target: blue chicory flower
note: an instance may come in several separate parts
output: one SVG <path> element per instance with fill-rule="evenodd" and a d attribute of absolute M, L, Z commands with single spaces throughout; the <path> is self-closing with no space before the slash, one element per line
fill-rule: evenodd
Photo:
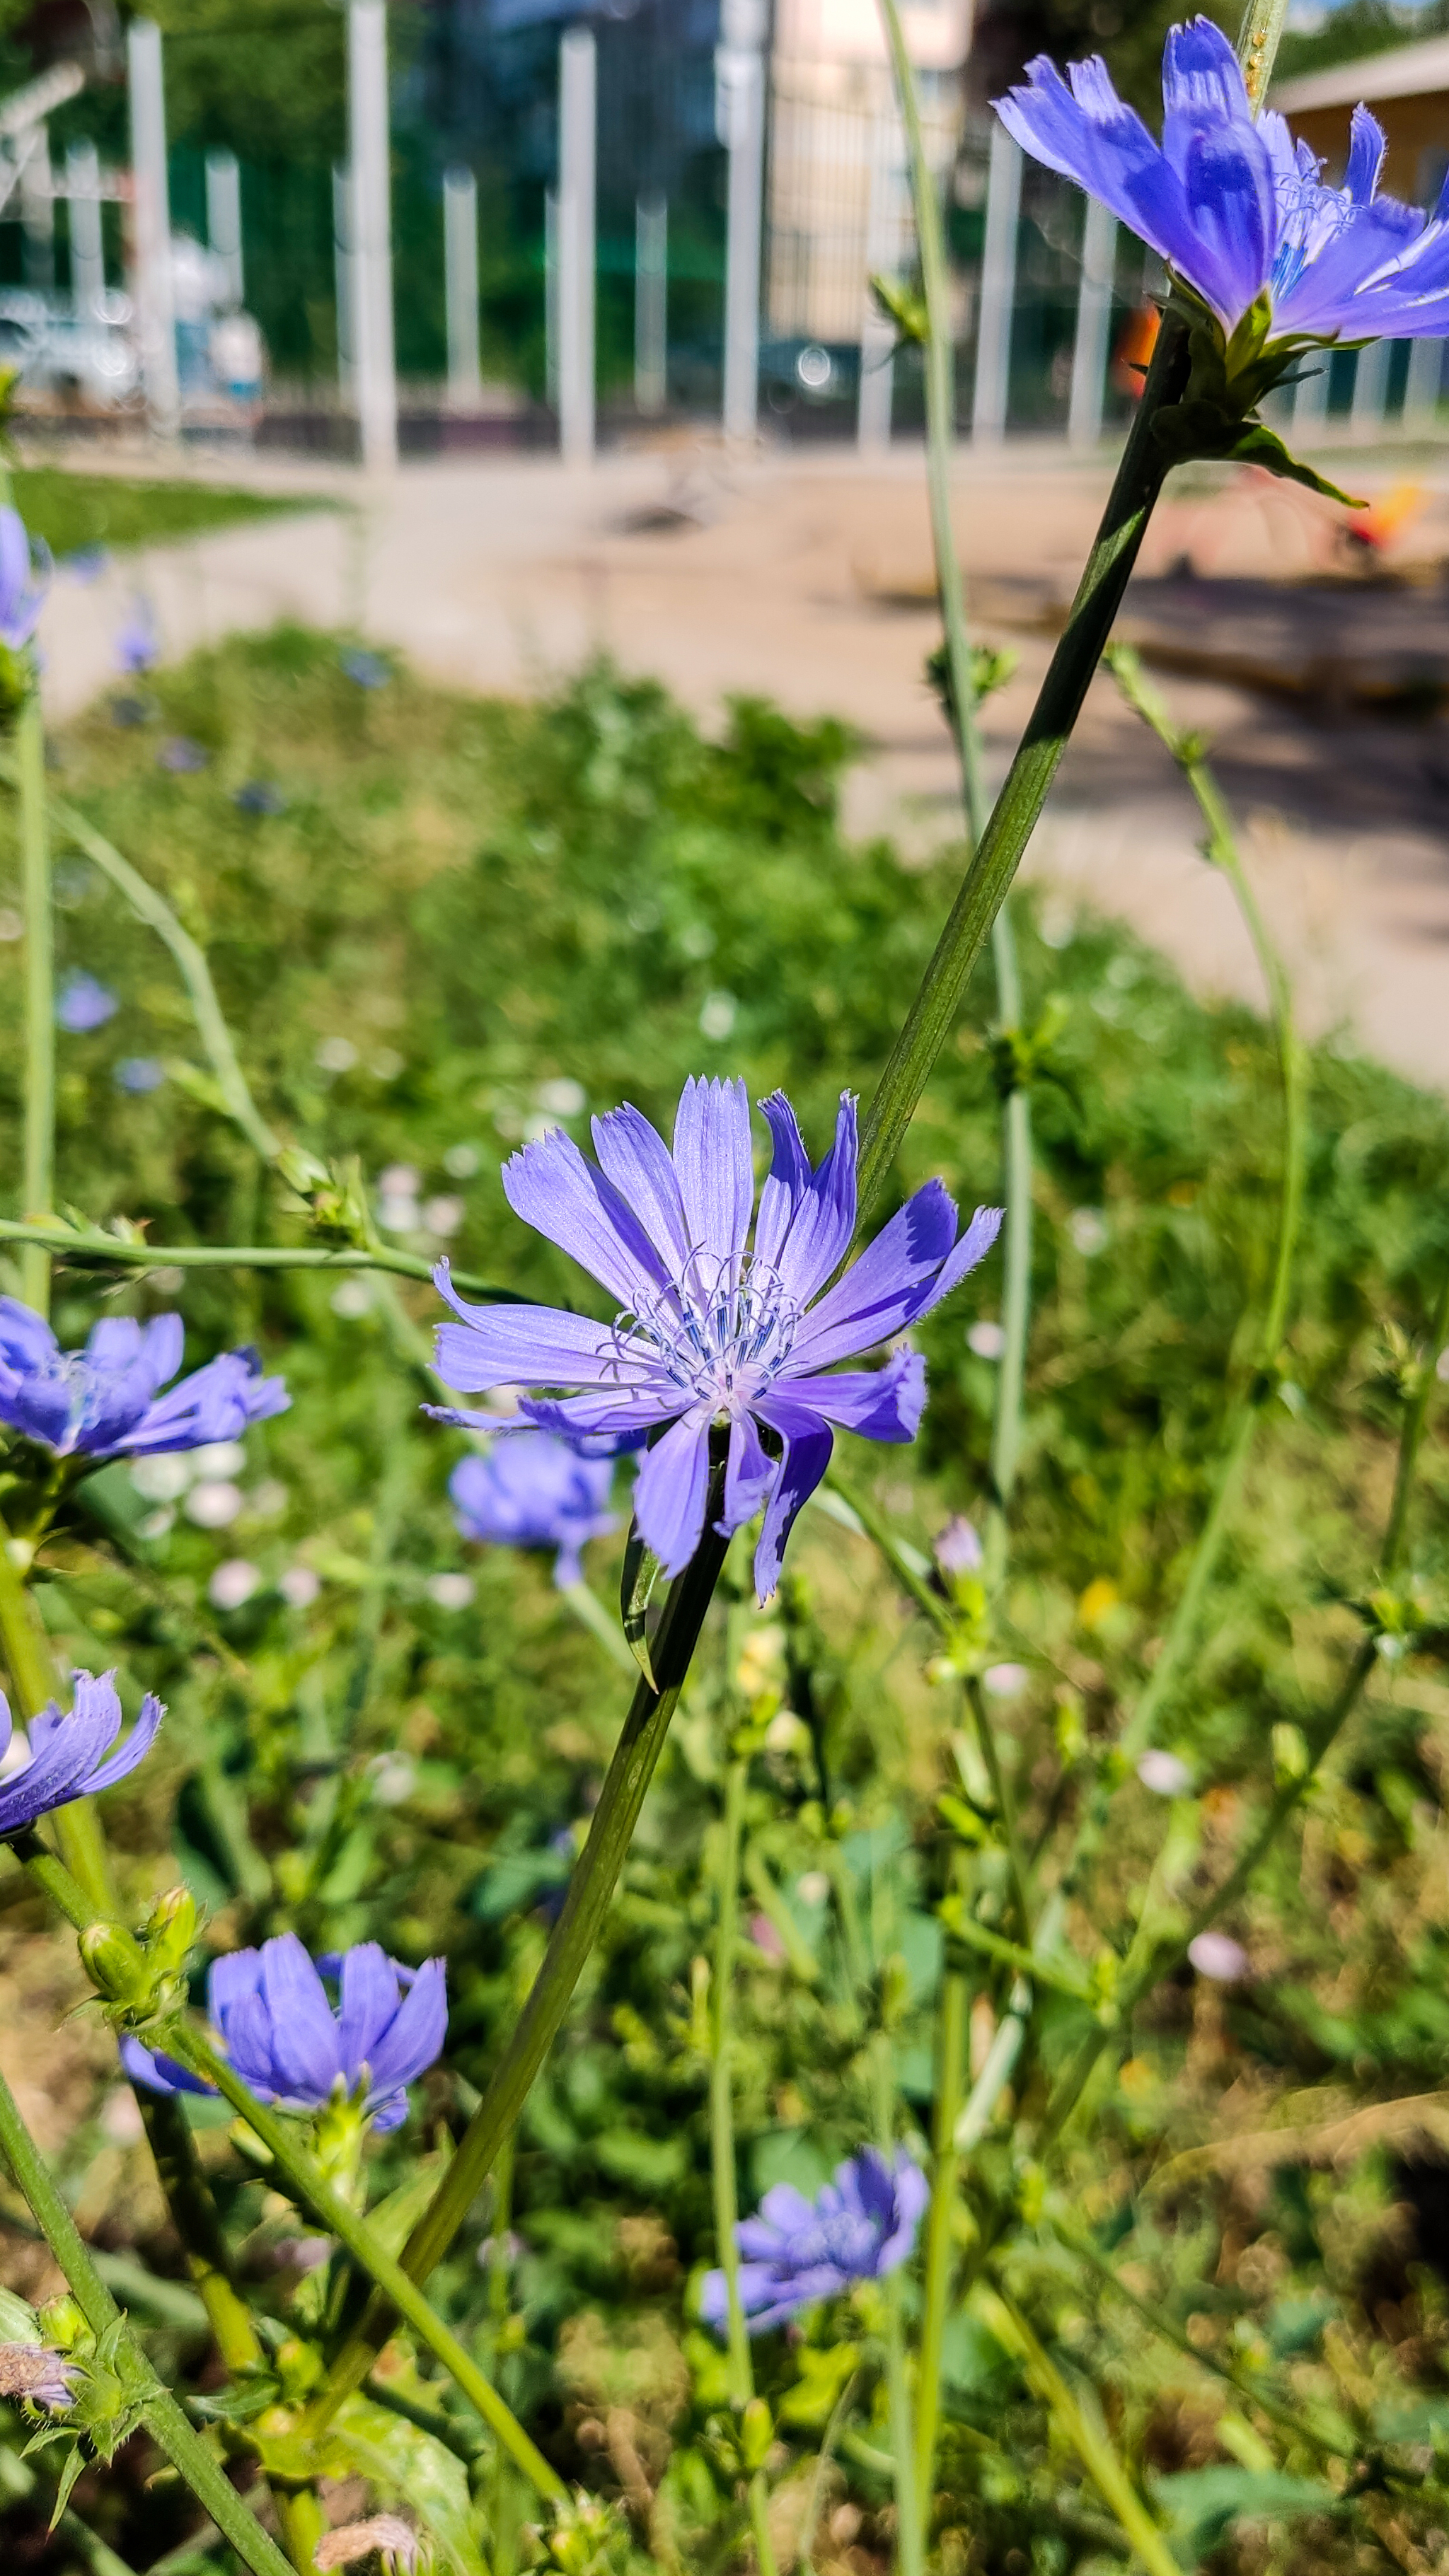
<path fill-rule="evenodd" d="M 116 995 L 86 971 L 68 975 L 57 996 L 55 1014 L 58 1025 L 69 1034 L 89 1034 L 103 1026 L 113 1017 L 120 1005 Z"/>
<path fill-rule="evenodd" d="M 127 675 L 140 676 L 153 669 L 160 657 L 160 646 L 153 608 L 144 595 L 139 593 L 134 596 L 129 613 L 115 637 L 115 656 L 118 667 Z"/>
<path fill-rule="evenodd" d="M 340 669 L 358 686 L 368 690 L 380 689 L 388 684 L 392 677 L 392 672 L 386 660 L 379 654 L 360 647 L 346 647 L 339 654 Z"/>
<path fill-rule="evenodd" d="M 118 1089 L 129 1095 L 142 1096 L 153 1092 L 162 1087 L 166 1079 L 164 1066 L 157 1059 L 146 1057 L 127 1057 L 118 1061 L 113 1068 L 112 1081 Z"/>
<path fill-rule="evenodd" d="M 45 1320 L 16 1300 L 0 1296 L 0 1421 L 62 1457 L 82 1455 L 98 1463 L 112 1458 L 183 1450 L 238 1438 L 250 1424 L 287 1410 L 291 1399 L 281 1377 L 263 1377 L 257 1351 L 248 1347 L 220 1355 L 160 1395 L 159 1391 L 181 1366 L 184 1338 L 181 1316 L 162 1314 L 143 1326 L 131 1318 L 106 1318 L 95 1325 L 83 1350 L 62 1352 Z"/>
<path fill-rule="evenodd" d="M 1376 193 L 1385 149 L 1384 132 L 1362 104 L 1354 111 L 1345 184 L 1337 189 L 1322 185 L 1320 161 L 1275 112 L 1254 117 L 1234 48 L 1210 19 L 1201 16 L 1168 32 L 1163 64 L 1164 122 L 1160 147 L 1136 112 L 1119 99 L 1100 57 L 1069 66 L 1069 86 L 1045 55 L 1027 64 L 1028 83 L 995 104 L 1006 128 L 1029 154 L 1082 186 L 1161 256 L 1231 331 L 1266 289 L 1272 299 L 1271 333 L 1360 341 L 1380 336 L 1431 337 L 1449 335 L 1449 182 L 1432 215 Z"/>
<path fill-rule="evenodd" d="M 198 774 L 208 766 L 209 754 L 203 746 L 188 736 L 167 737 L 158 750 L 158 764 L 170 773 L 179 775 Z"/>
<path fill-rule="evenodd" d="M 244 783 L 233 792 L 232 801 L 237 809 L 247 815 L 258 817 L 277 817 L 286 811 L 287 800 L 283 792 L 272 783 L 261 780 L 253 780 Z"/>
<path fill-rule="evenodd" d="M 37 576 L 31 538 L 17 510 L 7 505 L 0 508 L 0 641 L 13 652 L 18 652 L 31 640 L 47 594 L 48 578 Z M 49 554 L 42 549 L 42 575 L 49 575 Z"/>
<path fill-rule="evenodd" d="M 875 1439 L 902 1443 L 915 1437 L 926 1397 L 923 1360 L 897 1347 L 880 1370 L 831 1373 L 836 1362 L 892 1342 L 931 1310 L 982 1258 L 1000 1229 L 1000 1210 L 980 1208 L 958 1241 L 956 1206 L 938 1179 L 920 1188 L 832 1288 L 825 1287 L 851 1242 L 857 1207 L 855 1101 L 842 1094 L 833 1148 L 812 1171 L 792 1108 L 778 1092 L 760 1104 L 775 1145 L 749 1247 L 754 1194 L 748 1095 L 743 1081 L 690 1079 L 679 1102 L 672 1150 L 632 1105 L 593 1121 L 596 1169 L 560 1129 L 527 1146 L 503 1167 L 504 1190 L 515 1212 L 581 1262 L 620 1303 L 613 1325 L 543 1306 L 468 1305 L 452 1290 L 446 1261 L 433 1277 L 463 1323 L 439 1328 L 436 1365 L 447 1386 L 471 1392 L 513 1382 L 574 1392 L 522 1402 L 524 1417 L 580 1446 L 637 1446 L 653 1433 L 635 1488 L 640 1533 L 669 1575 L 687 1564 L 704 1530 L 712 1426 L 729 1427 L 721 1533 L 733 1532 L 766 1508 L 754 1569 L 761 1601 L 775 1590 L 784 1545 L 797 1514 L 827 1470 L 836 1424 Z M 440 1418 L 487 1428 L 489 1416 L 449 1409 Z"/>
<path fill-rule="evenodd" d="M 480 1542 L 558 1550 L 553 1577 L 561 1589 L 582 1581 L 580 1550 L 586 1540 L 609 1533 L 617 1522 L 606 1509 L 613 1472 L 612 1458 L 583 1458 L 557 1436 L 534 1428 L 500 1432 L 487 1456 L 472 1454 L 459 1461 L 448 1482 L 463 1536 Z"/>
<path fill-rule="evenodd" d="M 0 1783 L 0 1840 L 32 1827 L 40 1817 L 81 1797 L 95 1795 L 128 1775 L 149 1751 L 164 1712 L 160 1701 L 148 1693 L 126 1743 L 114 1750 L 123 1720 L 112 1671 L 97 1677 L 80 1670 L 73 1677 L 73 1708 L 65 1714 L 51 1701 L 27 1727 L 29 1758 L 21 1768 L 6 1772 Z M 9 1704 L 0 1693 L 0 1758 L 10 1750 L 13 1729 Z"/>
<path fill-rule="evenodd" d="M 902 2148 L 891 2165 L 873 2148 L 840 2165 L 812 2204 L 794 2185 L 778 2184 L 764 2195 L 758 2216 L 740 2222 L 734 2232 L 741 2256 L 738 2291 L 751 2333 L 761 2333 L 793 2317 L 805 2306 L 840 2292 L 855 2281 L 885 2276 L 909 2259 L 930 2191 L 924 2175 Z M 728 2316 L 724 2272 L 713 2269 L 702 2282 L 700 2313 L 707 2323 L 722 2328 Z"/>
<path fill-rule="evenodd" d="M 445 1962 L 435 1957 L 413 1971 L 392 1960 L 372 1941 L 313 1962 L 296 1935 L 289 1933 L 213 1960 L 208 1978 L 208 2013 L 225 2057 L 259 2098 L 287 2111 L 321 2112 L 341 2095 L 358 2098 L 374 2129 L 391 2130 L 407 2116 L 406 2087 L 435 2062 L 445 2042 L 447 2022 Z M 126 2035 L 121 2042 L 121 2059 L 131 2080 L 163 2093 L 213 2090 L 166 2055 Z M 340 2002 L 334 2011 L 323 1983 L 324 1974 L 339 1986 Z"/>

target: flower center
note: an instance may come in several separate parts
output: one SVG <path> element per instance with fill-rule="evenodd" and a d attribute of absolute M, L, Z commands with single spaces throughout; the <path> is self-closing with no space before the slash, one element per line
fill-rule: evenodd
<path fill-rule="evenodd" d="M 770 1264 L 749 1256 L 717 1257 L 696 1249 L 669 1286 L 631 1312 L 620 1314 L 611 1331 L 621 1380 L 634 1382 L 642 1369 L 656 1382 L 660 1373 L 692 1403 L 707 1404 L 716 1419 L 730 1419 L 746 1409 L 785 1366 L 799 1326 L 801 1311 Z"/>

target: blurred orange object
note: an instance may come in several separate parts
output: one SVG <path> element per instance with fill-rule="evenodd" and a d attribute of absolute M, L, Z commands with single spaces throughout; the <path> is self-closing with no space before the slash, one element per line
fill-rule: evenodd
<path fill-rule="evenodd" d="M 1396 485 L 1366 509 L 1355 512 L 1345 525 L 1345 533 L 1352 540 L 1376 552 L 1382 550 L 1403 530 L 1422 514 L 1428 496 L 1423 486 L 1406 482 Z"/>
<path fill-rule="evenodd" d="M 1155 304 L 1144 304 L 1131 314 L 1124 325 L 1112 358 L 1111 373 L 1113 383 L 1117 390 L 1140 398 L 1146 368 L 1151 358 L 1161 324 L 1161 311 Z"/>

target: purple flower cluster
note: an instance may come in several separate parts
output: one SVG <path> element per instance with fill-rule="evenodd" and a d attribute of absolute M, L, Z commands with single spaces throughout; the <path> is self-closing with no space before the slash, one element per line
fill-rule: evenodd
<path fill-rule="evenodd" d="M 638 1110 L 628 1105 L 592 1122 L 597 1167 L 558 1129 L 511 1158 L 502 1176 L 512 1209 L 591 1271 L 621 1306 L 612 1325 L 544 1306 L 468 1305 L 451 1288 L 446 1262 L 434 1276 L 462 1322 L 439 1328 L 436 1365 L 447 1386 L 474 1393 L 507 1383 L 564 1391 L 523 1401 L 524 1417 L 581 1448 L 649 1443 L 634 1495 L 639 1531 L 668 1574 L 680 1572 L 701 1540 L 707 1506 L 712 1429 L 728 1430 L 720 1533 L 732 1533 L 765 1508 L 754 1573 L 762 1601 L 775 1590 L 784 1545 L 797 1514 L 826 1473 L 836 1425 L 892 1443 L 914 1438 L 926 1399 L 923 1360 L 897 1347 L 878 1371 L 835 1372 L 836 1362 L 894 1342 L 944 1298 L 986 1254 L 1000 1226 L 1000 1211 L 981 1208 L 958 1239 L 956 1206 L 938 1180 L 920 1188 L 832 1288 L 828 1286 L 853 1237 L 857 1207 L 855 1102 L 842 1094 L 833 1147 L 812 1170 L 793 1110 L 780 1093 L 761 1103 L 774 1151 L 750 1237 L 755 1198 L 748 1096 L 743 1081 L 689 1080 L 680 1099 L 671 1149 Z M 448 1410 L 441 1418 L 490 1428 L 488 1415 Z"/>
<path fill-rule="evenodd" d="M 1266 290 L 1271 300 L 1273 334 L 1360 340 L 1381 336 L 1430 337 L 1449 335 L 1449 182 L 1431 216 L 1377 193 L 1385 147 L 1384 131 L 1362 105 L 1354 112 L 1348 164 L 1342 188 L 1323 186 L 1319 160 L 1272 111 L 1255 118 L 1233 47 L 1210 19 L 1200 17 L 1169 31 L 1163 61 L 1164 132 L 1159 146 L 1138 114 L 1118 97 L 1100 57 L 1070 66 L 1067 83 L 1044 55 L 1027 64 L 1028 83 L 996 103 L 1005 127 L 1030 155 L 1081 185 L 1151 247 L 1202 298 L 1229 333 Z"/>
<path fill-rule="evenodd" d="M 412 1971 L 387 1957 L 377 1943 L 365 1943 L 313 1963 L 297 1936 L 289 1933 L 214 1960 L 208 1977 L 208 2012 L 226 2058 L 259 2098 L 289 2111 L 319 2112 L 341 2095 L 356 2096 L 377 2130 L 395 2128 L 407 2114 L 406 2087 L 434 2063 L 444 2044 L 447 2022 L 445 1965 L 437 1958 Z M 121 2042 L 122 2063 L 133 2081 L 163 2093 L 213 2090 L 174 2061 L 126 2035 Z M 340 2002 L 335 2010 L 323 1984 L 324 1974 L 338 1984 Z"/>
<path fill-rule="evenodd" d="M 501 1432 L 486 1456 L 471 1454 L 458 1463 L 448 1482 L 462 1535 L 478 1542 L 557 1550 L 553 1579 L 564 1589 L 583 1580 L 580 1550 L 586 1540 L 609 1533 L 617 1521 L 606 1509 L 614 1469 L 612 1458 L 582 1458 L 557 1436 L 533 1428 Z"/>
<path fill-rule="evenodd" d="M 30 1722 L 27 1731 L 29 1761 L 0 1777 L 0 1840 L 24 1831 L 56 1808 L 111 1787 L 135 1769 L 152 1745 L 164 1712 L 160 1701 L 148 1693 L 126 1743 L 114 1751 L 123 1721 L 113 1672 L 96 1677 L 80 1670 L 74 1676 L 72 1709 L 64 1714 L 53 1701 Z M 10 1751 L 13 1730 L 10 1706 L 0 1693 L 0 1761 Z"/>
<path fill-rule="evenodd" d="M 752 2333 L 760 2333 L 795 2316 L 804 2306 L 839 2293 L 853 2282 L 886 2275 L 909 2259 L 929 2196 L 927 2178 L 902 2149 L 892 2165 L 874 2148 L 840 2165 L 812 2203 L 794 2186 L 779 2183 L 764 2195 L 758 2215 L 737 2225 L 740 2300 Z M 705 2276 L 699 2309 L 705 2321 L 720 2328 L 728 2317 L 724 2272 L 715 2269 Z"/>
<path fill-rule="evenodd" d="M 286 1410 L 290 1401 L 283 1379 L 263 1377 L 259 1356 L 251 1348 L 221 1354 L 162 1395 L 159 1391 L 181 1366 L 184 1339 L 182 1319 L 174 1313 L 157 1317 L 144 1326 L 130 1318 L 107 1318 L 97 1323 L 82 1351 L 62 1352 L 44 1319 L 16 1300 L 0 1297 L 0 1421 L 60 1456 L 83 1455 L 97 1463 L 120 1456 L 182 1450 L 238 1438 L 248 1425 Z"/>
<path fill-rule="evenodd" d="M 58 992 L 56 1003 L 56 1023 L 68 1034 L 90 1034 L 107 1023 L 119 1008 L 118 997 L 89 972 L 79 971 L 68 976 Z"/>

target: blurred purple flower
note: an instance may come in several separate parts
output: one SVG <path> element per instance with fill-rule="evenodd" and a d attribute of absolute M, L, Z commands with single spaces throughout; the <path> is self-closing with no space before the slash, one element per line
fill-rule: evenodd
<path fill-rule="evenodd" d="M 57 996 L 55 1015 L 58 1025 L 69 1034 L 89 1034 L 107 1023 L 119 1008 L 118 997 L 87 972 L 76 972 L 67 977 Z"/>
<path fill-rule="evenodd" d="M 41 2408 L 54 2413 L 67 2411 L 72 2403 L 75 2383 L 83 2375 L 76 2364 L 68 2361 L 57 2351 L 38 2342 L 0 2342 L 0 2399 L 19 2402 L 25 2407 Z"/>
<path fill-rule="evenodd" d="M 166 1079 L 164 1067 L 154 1058 L 142 1057 L 129 1057 L 119 1060 L 113 1068 L 112 1079 L 116 1087 L 125 1093 L 138 1096 L 152 1093 L 161 1087 Z"/>
<path fill-rule="evenodd" d="M 1385 148 L 1384 132 L 1362 105 L 1354 111 L 1345 184 L 1337 189 L 1322 185 L 1320 161 L 1275 112 L 1254 117 L 1233 45 L 1208 18 L 1198 17 L 1168 33 L 1163 63 L 1164 122 L 1160 148 L 1137 113 L 1119 99 L 1100 57 L 1069 67 L 1069 86 L 1044 54 L 1027 64 L 1028 83 L 995 103 L 1002 122 L 1025 151 L 1093 194 L 1191 286 L 1230 332 L 1266 289 L 1271 298 L 1273 335 L 1438 337 L 1449 333 L 1449 182 L 1432 215 L 1376 194 Z"/>
<path fill-rule="evenodd" d="M 0 1296 L 0 1421 L 61 1456 L 81 1455 L 96 1460 L 181 1450 L 238 1438 L 250 1422 L 271 1418 L 291 1401 L 281 1377 L 263 1377 L 259 1355 L 250 1347 L 220 1355 L 160 1395 L 159 1391 L 182 1365 L 183 1321 L 175 1314 L 157 1316 L 144 1327 L 132 1318 L 107 1317 L 95 1325 L 83 1350 L 62 1353 L 49 1327 L 30 1307 Z"/>
<path fill-rule="evenodd" d="M 934 1541 L 934 1552 L 938 1566 L 947 1575 L 962 1575 L 978 1571 L 984 1563 L 984 1552 L 981 1540 L 973 1524 L 962 1515 L 955 1515 L 945 1526 Z"/>
<path fill-rule="evenodd" d="M 79 547 L 64 554 L 60 560 L 61 568 L 84 586 L 90 586 L 107 570 L 110 558 L 106 549 L 99 545 Z"/>
<path fill-rule="evenodd" d="M 340 2094 L 359 2097 L 375 2129 L 390 2130 L 407 2116 L 406 2088 L 434 2062 L 445 2043 L 447 2020 L 445 1964 L 438 1958 L 410 1971 L 369 1942 L 313 1962 L 295 1934 L 286 1933 L 262 1945 L 215 1958 L 208 1978 L 208 2011 L 222 2050 L 234 2069 L 261 2099 L 290 2111 L 321 2111 Z M 121 2041 L 121 2058 L 132 2081 L 161 2092 L 211 2090 L 162 2053 L 153 2053 L 128 2036 Z M 334 2010 L 323 1985 L 324 1974 L 340 1986 L 340 2002 Z"/>
<path fill-rule="evenodd" d="M 561 1589 L 582 1581 L 580 1550 L 586 1540 L 609 1533 L 617 1521 L 606 1509 L 613 1472 L 613 1460 L 581 1457 L 557 1436 L 535 1429 L 501 1432 L 486 1456 L 471 1454 L 459 1462 L 448 1482 L 462 1535 L 481 1542 L 558 1550 L 553 1577 Z"/>
<path fill-rule="evenodd" d="M 1181 1797 L 1191 1790 L 1193 1776 L 1189 1767 L 1181 1758 L 1162 1748 L 1149 1748 L 1137 1762 L 1137 1776 L 1144 1786 L 1156 1794 L 1169 1797 Z"/>
<path fill-rule="evenodd" d="M 259 817 L 276 817 L 286 810 L 287 799 L 275 785 L 264 781 L 255 780 L 246 782 L 234 791 L 232 802 L 237 809 L 246 814 Z"/>
<path fill-rule="evenodd" d="M 881 1441 L 914 1439 L 925 1400 L 924 1362 L 898 1347 L 878 1372 L 829 1373 L 836 1361 L 888 1344 L 925 1316 L 979 1262 L 997 1235 L 1000 1211 L 980 1208 L 959 1241 L 955 1205 L 938 1180 L 919 1189 L 833 1288 L 825 1288 L 854 1235 L 857 1199 L 855 1101 L 842 1094 L 833 1148 L 812 1172 L 793 1110 L 778 1092 L 761 1104 L 775 1146 L 749 1251 L 754 1189 L 748 1096 L 743 1081 L 689 1080 L 679 1102 L 672 1155 L 653 1126 L 629 1105 L 593 1121 L 596 1169 L 560 1129 L 529 1145 L 503 1168 L 504 1190 L 514 1211 L 592 1271 L 623 1308 L 611 1326 L 545 1306 L 468 1306 L 451 1288 L 446 1261 L 433 1277 L 463 1323 L 439 1328 L 437 1367 L 447 1386 L 471 1392 L 512 1383 L 573 1390 L 564 1400 L 525 1399 L 524 1417 L 580 1446 L 635 1446 L 658 1433 L 640 1468 L 634 1501 L 640 1532 L 669 1575 L 687 1564 L 704 1530 L 712 1428 L 729 1427 L 721 1533 L 733 1532 L 766 1507 L 754 1570 L 761 1600 L 774 1592 L 784 1545 L 797 1514 L 827 1470 L 836 1424 Z M 491 1416 L 446 1409 L 440 1418 L 489 1428 Z"/>
<path fill-rule="evenodd" d="M 160 646 L 153 608 L 144 595 L 138 593 L 133 598 L 129 613 L 115 637 L 115 659 L 121 671 L 132 676 L 139 676 L 153 669 L 160 657 Z"/>
<path fill-rule="evenodd" d="M 339 658 L 341 670 L 358 686 L 368 690 L 380 689 L 389 683 L 393 675 L 388 664 L 379 654 L 362 648 L 348 647 L 341 651 Z"/>
<path fill-rule="evenodd" d="M 151 1747 L 164 1712 L 161 1703 L 150 1693 L 144 1698 L 137 1721 L 124 1745 L 113 1751 L 123 1720 L 112 1672 L 97 1677 L 79 1670 L 73 1677 L 73 1706 L 66 1714 L 52 1700 L 27 1727 L 29 1759 L 19 1770 L 8 1770 L 0 1784 L 0 1839 L 32 1827 L 40 1817 L 78 1798 L 93 1795 L 130 1774 Z M 13 1731 L 9 1704 L 0 1693 L 0 1758 L 9 1751 Z"/>
<path fill-rule="evenodd" d="M 842 2291 L 854 2281 L 885 2276 L 909 2259 L 930 2193 L 926 2178 L 904 2150 L 898 2150 L 893 2169 L 876 2149 L 869 2149 L 839 2166 L 812 2204 L 793 2185 L 779 2184 L 764 2194 L 759 2215 L 737 2225 L 740 2299 L 752 2333 L 761 2333 L 795 2315 L 802 2307 Z M 706 2323 L 723 2327 L 728 2314 L 724 2272 L 713 2269 L 703 2282 L 699 2310 Z"/>
<path fill-rule="evenodd" d="M 7 505 L 0 508 L 0 641 L 13 652 L 18 652 L 31 640 L 46 596 L 50 567 L 48 550 L 41 550 L 41 577 L 37 578 L 31 538 L 17 510 Z"/>
<path fill-rule="evenodd" d="M 183 775 L 199 773 L 208 766 L 210 756 L 202 745 L 188 736 L 168 737 L 161 745 L 157 755 L 159 765 L 170 773 Z"/>
<path fill-rule="evenodd" d="M 1214 1982 L 1235 1983 L 1245 1976 L 1249 1967 L 1248 1953 L 1236 1940 L 1224 1933 L 1208 1930 L 1195 1937 L 1188 1946 L 1187 1957 L 1199 1974 Z"/>

